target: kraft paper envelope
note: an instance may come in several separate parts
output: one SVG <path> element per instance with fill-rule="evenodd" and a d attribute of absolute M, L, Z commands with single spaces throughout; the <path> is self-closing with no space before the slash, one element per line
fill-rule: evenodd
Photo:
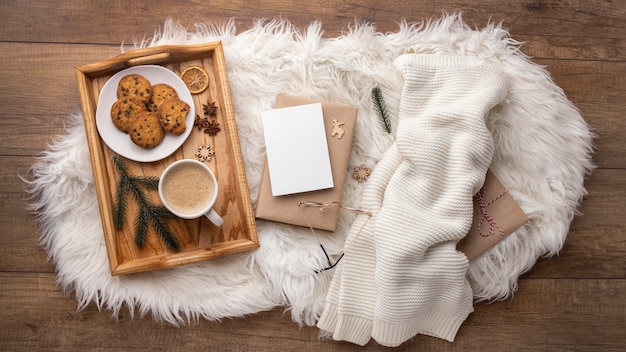
<path fill-rule="evenodd" d="M 341 200 L 347 172 L 357 114 L 357 108 L 353 106 L 322 101 L 322 110 L 326 132 L 327 144 L 330 160 L 334 187 L 316 191 L 278 196 L 273 196 L 267 162 L 264 167 L 257 201 L 255 214 L 257 218 L 307 227 L 307 219 L 313 228 L 329 231 L 335 231 L 339 216 L 339 208 L 335 206 L 331 207 L 325 212 L 320 212 L 319 208 L 313 207 L 302 207 L 306 219 L 297 204 L 301 201 L 311 201 L 325 204 Z M 320 101 L 281 94 L 276 97 L 275 108 L 281 108 L 316 103 Z M 299 116 L 293 116 L 296 120 Z"/>
<path fill-rule="evenodd" d="M 474 200 L 474 216 L 472 225 L 467 235 L 457 244 L 457 249 L 463 252 L 471 260 L 477 257 L 514 231 L 526 222 L 528 218 L 495 175 L 489 170 L 484 183 L 484 196 L 483 196 L 486 214 L 482 213 L 476 196 Z M 493 220 L 491 223 L 492 230 L 490 230 L 490 223 L 486 215 Z"/>

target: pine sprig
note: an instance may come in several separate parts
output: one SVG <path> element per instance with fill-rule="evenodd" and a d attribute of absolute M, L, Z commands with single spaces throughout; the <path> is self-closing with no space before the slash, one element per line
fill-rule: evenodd
<path fill-rule="evenodd" d="M 115 195 L 114 210 L 114 224 L 117 229 L 122 228 L 126 220 L 127 204 L 128 184 L 128 180 L 122 180 L 122 178 L 126 176 L 120 176 L 120 181 L 117 183 Z"/>
<path fill-rule="evenodd" d="M 176 251 L 179 249 L 179 244 L 175 237 L 171 233 L 168 226 L 162 219 L 164 217 L 173 217 L 173 214 L 163 206 L 152 205 L 148 208 L 149 218 L 150 222 L 155 229 L 157 234 L 166 245 L 170 248 Z"/>
<path fill-rule="evenodd" d="M 144 246 L 147 239 L 148 227 L 148 216 L 145 208 L 140 207 L 137 212 L 135 219 L 135 236 L 134 241 L 136 246 L 140 248 Z"/>
<path fill-rule="evenodd" d="M 143 176 L 141 177 L 131 176 L 132 180 L 143 187 L 150 190 L 157 190 L 158 188 L 159 178 L 154 176 Z"/>
<path fill-rule="evenodd" d="M 391 124 L 389 118 L 389 113 L 380 88 L 378 86 L 373 88 L 371 93 L 374 106 L 374 108 L 377 112 L 382 121 L 383 127 L 387 133 L 391 133 Z"/>
<path fill-rule="evenodd" d="M 152 225 L 158 235 L 169 248 L 175 251 L 179 251 L 179 244 L 176 238 L 162 218 L 173 217 L 174 215 L 168 210 L 164 206 L 152 204 L 149 200 L 145 193 L 144 188 L 150 190 L 158 189 L 158 177 L 150 176 L 135 176 L 131 175 L 122 160 L 118 157 L 114 155 L 113 160 L 114 164 L 120 176 L 116 188 L 116 192 L 114 208 L 114 223 L 117 228 L 122 228 L 126 220 L 127 200 L 127 194 L 130 193 L 132 197 L 139 205 L 138 211 L 135 217 L 135 237 L 134 242 L 139 247 L 143 247 L 146 241 L 148 232 L 148 226 Z"/>

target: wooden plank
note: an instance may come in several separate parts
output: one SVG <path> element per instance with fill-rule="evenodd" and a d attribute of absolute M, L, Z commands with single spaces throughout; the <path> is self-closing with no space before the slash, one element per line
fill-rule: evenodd
<path fill-rule="evenodd" d="M 64 123 L 69 115 L 80 111 L 78 90 L 73 68 L 82 64 L 99 60 L 119 53 L 119 48 L 89 45 L 53 44 L 38 45 L 19 43 L 0 43 L 0 60 L 6 64 L 0 67 L 0 76 L 5 87 L 12 87 L 0 93 L 0 106 L 4 107 L 0 121 L 0 155 L 35 155 L 42 151 L 48 144 L 52 143 L 55 136 L 64 132 Z"/>
<path fill-rule="evenodd" d="M 187 29 L 198 23 L 219 23 L 233 17 L 239 30 L 248 29 L 252 24 L 252 19 L 275 18 L 279 16 L 289 20 L 297 27 L 304 30 L 312 20 L 319 20 L 324 26 L 325 35 L 333 37 L 348 29 L 350 24 L 360 20 L 376 23 L 381 32 L 398 30 L 397 22 L 404 18 L 410 22 L 420 21 L 440 17 L 443 12 L 463 12 L 465 20 L 472 26 L 483 27 L 490 21 L 503 22 L 516 39 L 529 42 L 528 47 L 529 54 L 536 57 L 555 57 L 585 59 L 623 60 L 626 54 L 623 25 L 624 9 L 621 2 L 603 1 L 576 1 L 564 2 L 556 0 L 533 1 L 517 0 L 485 0 L 478 2 L 471 0 L 463 0 L 445 4 L 437 2 L 389 2 L 382 8 L 377 0 L 310 2 L 280 1 L 253 3 L 243 0 L 236 0 L 228 2 L 204 2 L 184 1 L 170 2 L 163 0 L 132 4 L 121 2 L 82 1 L 78 5 L 72 0 L 55 1 L 54 7 L 35 0 L 0 3 L 0 20 L 3 24 L 0 37 L 7 41 L 25 42 L 118 44 L 152 37 L 155 29 L 162 28 L 166 18 L 170 17 Z"/>
<path fill-rule="evenodd" d="M 256 350 L 261 351 L 299 350 L 316 351 L 361 351 L 362 347 L 346 343 L 317 339 L 318 329 L 314 327 L 299 328 L 279 309 L 252 315 L 242 319 L 226 319 L 221 322 L 209 322 L 202 320 L 195 324 L 178 328 L 137 317 L 131 319 L 127 310 L 123 308 L 119 322 L 112 320 L 107 311 L 99 312 L 93 303 L 78 313 L 73 298 L 66 299 L 55 286 L 53 274 L 0 273 L 0 296 L 5 308 L 0 313 L 2 332 L 0 336 L 0 349 L 14 351 L 39 350 L 75 350 L 102 349 L 149 350 L 157 346 L 165 350 L 213 348 L 222 351 Z M 475 310 L 461 327 L 454 343 L 420 335 L 402 345 L 401 350 L 450 351 L 510 351 L 522 349 L 537 350 L 617 351 L 626 347 L 626 341 L 622 330 L 626 315 L 626 280 L 578 280 L 557 279 L 553 280 L 523 280 L 516 296 L 510 301 L 476 305 Z M 385 351 L 389 349 L 370 341 L 367 351 Z"/>
<path fill-rule="evenodd" d="M 624 280 L 586 280 L 548 279 L 546 280 L 521 280 L 519 290 L 511 300 L 496 303 L 497 307 L 478 305 L 475 313 L 471 315 L 466 325 L 478 324 L 479 329 L 470 331 L 461 329 L 464 337 L 477 337 L 482 340 L 477 345 L 488 344 L 494 340 L 494 336 L 483 332 L 487 330 L 497 331 L 497 340 L 501 345 L 502 351 L 522 349 L 537 350 L 616 351 L 626 345 L 626 340 L 622 330 L 626 315 L 626 293 L 622 292 L 625 284 Z M 509 346 L 509 339 L 519 340 Z M 605 325 L 608 321 L 616 326 Z"/>
<path fill-rule="evenodd" d="M 597 137 L 594 141 L 596 152 L 594 159 L 599 167 L 614 168 L 622 168 L 626 167 L 626 139 L 620 136 L 626 128 L 626 121 L 623 117 L 623 113 L 626 109 L 626 62 L 614 62 L 598 61 L 542 59 L 535 62 L 540 65 L 544 65 L 558 87 L 562 88 L 568 98 L 580 112 L 583 117 Z"/>
<path fill-rule="evenodd" d="M 589 194 L 585 198 L 580 209 L 582 216 L 576 218 L 573 222 L 563 248 L 559 256 L 550 260 L 540 260 L 527 277 L 535 277 L 547 278 L 562 277 L 573 278 L 626 278 L 626 218 L 623 211 L 626 206 L 626 169 L 599 169 L 594 172 L 586 183 Z"/>
<path fill-rule="evenodd" d="M 2 246 L 0 246 L 0 271 L 17 271 L 54 272 L 53 266 L 47 259 L 47 253 L 38 244 L 39 234 L 38 236 L 39 228 L 34 215 L 27 211 L 28 204 L 23 193 L 12 192 L 14 193 L 4 192 L 10 186 L 4 183 L 1 188 L 0 199 L 0 208 L 3 212 L 3 219 L 0 223 L 0 232 L 2 239 Z M 16 188 L 22 186 L 16 182 L 10 185 Z"/>
<path fill-rule="evenodd" d="M 33 202 L 29 199 L 31 195 L 25 192 L 26 186 L 22 179 L 30 179 L 29 168 L 37 161 L 34 157 L 0 155 L 0 204 L 3 215 L 0 221 L 0 234 L 3 244 L 0 248 L 0 271 L 20 271 L 53 272 L 53 267 L 47 260 L 47 253 L 38 245 L 39 229 L 35 214 L 30 211 L 29 206 Z"/>
<path fill-rule="evenodd" d="M 35 220 L 35 217 L 26 210 L 28 204 L 24 199 L 23 194 L 11 193 L 2 193 L 0 196 L 0 204 L 2 204 L 3 214 L 4 220 L 0 222 L 0 232 L 2 235 L 2 246 L 0 246 L 0 271 L 19 271 L 54 272 L 53 266 L 47 259 L 47 254 L 38 244 L 39 234 L 39 227 Z"/>

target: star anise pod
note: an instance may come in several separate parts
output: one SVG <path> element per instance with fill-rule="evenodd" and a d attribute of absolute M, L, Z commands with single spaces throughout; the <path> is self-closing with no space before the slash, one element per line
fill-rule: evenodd
<path fill-rule="evenodd" d="M 216 115 L 217 107 L 215 104 L 215 102 L 210 103 L 212 104 L 202 104 L 204 116 L 214 116 Z"/>
<path fill-rule="evenodd" d="M 194 126 L 196 126 L 200 132 L 205 126 L 206 118 L 202 118 L 200 115 L 196 114 L 194 121 Z"/>
<path fill-rule="evenodd" d="M 215 136 L 219 131 L 220 133 L 221 129 L 219 126 L 219 123 L 215 122 L 216 121 L 206 122 L 204 132 L 210 135 L 211 136 Z"/>

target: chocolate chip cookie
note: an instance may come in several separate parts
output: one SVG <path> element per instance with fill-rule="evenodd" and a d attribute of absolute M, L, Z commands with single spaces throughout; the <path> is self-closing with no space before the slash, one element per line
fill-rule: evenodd
<path fill-rule="evenodd" d="M 132 142 L 141 147 L 148 149 L 154 148 L 162 142 L 165 136 L 165 132 L 159 122 L 157 115 L 153 112 L 146 111 L 138 115 L 135 120 L 131 123 L 129 132 Z"/>
<path fill-rule="evenodd" d="M 176 90 L 171 86 L 165 83 L 158 83 L 152 86 L 152 97 L 148 105 L 149 110 L 155 112 L 157 111 L 159 106 L 166 100 L 175 98 L 179 98 Z"/>
<path fill-rule="evenodd" d="M 140 98 L 132 96 L 123 97 L 114 102 L 111 108 L 111 116 L 113 124 L 120 130 L 124 132 L 128 132 L 131 123 L 136 117 L 140 113 L 147 111 L 147 107 Z"/>
<path fill-rule="evenodd" d="M 157 115 L 160 123 L 164 130 L 173 134 L 180 135 L 186 130 L 186 126 L 185 119 L 187 114 L 190 110 L 190 106 L 185 102 L 177 98 L 173 98 L 164 101 L 159 107 L 157 111 Z"/>
<path fill-rule="evenodd" d="M 121 78 L 118 84 L 117 93 L 118 99 L 123 97 L 136 96 L 140 98 L 146 104 L 148 104 L 152 96 L 152 86 L 149 80 L 143 76 L 138 74 L 130 74 Z"/>

